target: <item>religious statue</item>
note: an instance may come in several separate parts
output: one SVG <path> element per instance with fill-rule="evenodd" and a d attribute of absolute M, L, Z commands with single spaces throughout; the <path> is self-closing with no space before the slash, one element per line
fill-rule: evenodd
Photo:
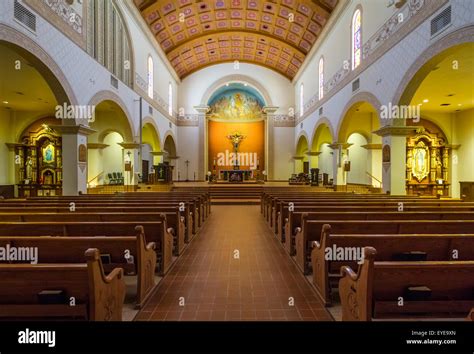
<path fill-rule="evenodd" d="M 32 178 L 32 167 L 33 163 L 31 157 L 32 156 L 28 156 L 26 163 L 26 179 L 29 180 Z"/>
<path fill-rule="evenodd" d="M 227 136 L 226 137 L 231 143 L 234 149 L 234 155 L 235 153 L 234 162 L 235 160 L 234 170 L 238 170 L 239 169 L 238 160 L 238 149 L 240 145 L 242 142 L 246 137 L 239 132 L 234 133 Z"/>

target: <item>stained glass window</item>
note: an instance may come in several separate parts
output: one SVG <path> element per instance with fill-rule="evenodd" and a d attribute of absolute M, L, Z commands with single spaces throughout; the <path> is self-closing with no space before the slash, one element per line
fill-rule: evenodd
<path fill-rule="evenodd" d="M 361 54 L 362 50 L 361 45 L 362 40 L 361 35 L 361 12 L 358 8 L 353 15 L 352 24 L 352 71 L 359 66 L 361 61 Z"/>
<path fill-rule="evenodd" d="M 324 94 L 324 61 L 323 57 L 321 57 L 319 63 L 319 67 L 318 71 L 319 75 L 319 100 L 321 100 L 323 98 Z"/>
<path fill-rule="evenodd" d="M 148 91 L 148 96 L 153 99 L 154 85 L 154 75 L 153 60 L 151 56 L 149 56 L 148 59 L 147 75 Z"/>

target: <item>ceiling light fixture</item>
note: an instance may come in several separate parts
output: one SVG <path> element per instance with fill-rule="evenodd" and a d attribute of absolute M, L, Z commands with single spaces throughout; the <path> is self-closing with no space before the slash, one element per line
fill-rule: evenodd
<path fill-rule="evenodd" d="M 1 103 L 5 104 L 9 104 L 9 102 L 8 101 L 4 101 Z"/>
<path fill-rule="evenodd" d="M 423 102 L 426 103 L 430 101 L 428 99 L 424 99 Z"/>

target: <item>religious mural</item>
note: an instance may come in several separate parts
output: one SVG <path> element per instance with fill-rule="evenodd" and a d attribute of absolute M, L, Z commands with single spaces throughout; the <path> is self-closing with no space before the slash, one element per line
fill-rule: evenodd
<path fill-rule="evenodd" d="M 230 91 L 227 91 L 213 99 L 210 105 L 210 109 L 208 117 L 211 119 L 222 120 L 229 120 L 233 121 L 242 120 L 258 120 L 263 119 L 263 103 L 256 97 L 242 90 L 234 90 Z"/>

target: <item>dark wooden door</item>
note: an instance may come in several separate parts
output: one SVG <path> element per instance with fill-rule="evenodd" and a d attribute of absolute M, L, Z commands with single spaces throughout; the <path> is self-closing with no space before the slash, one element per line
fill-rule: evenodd
<path fill-rule="evenodd" d="M 147 160 L 142 160 L 142 182 L 144 183 L 148 183 L 149 175 L 149 161 Z"/>

